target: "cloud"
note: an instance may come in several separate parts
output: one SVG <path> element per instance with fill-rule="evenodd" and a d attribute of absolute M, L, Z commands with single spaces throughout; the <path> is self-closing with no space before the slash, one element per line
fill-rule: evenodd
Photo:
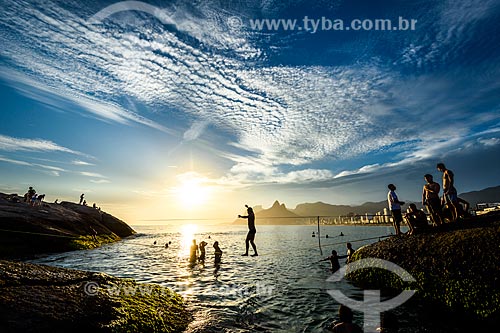
<path fill-rule="evenodd" d="M 77 160 L 75 160 L 71 162 L 71 164 L 79 166 L 93 166 L 96 165 L 88 162 Z"/>
<path fill-rule="evenodd" d="M 82 7 L 82 13 L 67 11 L 72 6 L 46 6 L 42 1 L 33 1 L 30 6 L 15 2 L 0 14 L 0 23 L 10 28 L 5 30 L 5 44 L 0 53 L 12 66 L 2 71 L 11 80 L 19 83 L 25 94 L 34 94 L 32 87 L 36 88 L 37 99 L 64 109 L 66 100 L 76 103 L 97 118 L 128 125 L 137 123 L 175 134 L 170 128 L 180 124 L 162 124 L 149 119 L 150 114 L 130 111 L 123 107 L 122 99 L 126 96 L 156 110 L 161 116 L 173 114 L 191 125 L 188 130 L 179 134 L 185 141 L 197 140 L 206 131 L 207 125 L 234 140 L 221 156 L 233 162 L 226 175 L 212 181 L 239 186 L 258 183 L 305 183 L 365 174 L 439 156 L 459 148 L 475 129 L 499 119 L 494 94 L 499 85 L 496 81 L 497 65 L 488 65 L 490 75 L 477 76 L 478 69 L 473 66 L 452 67 L 447 75 L 432 71 L 432 64 L 448 64 L 474 36 L 474 27 L 488 17 L 494 1 L 474 1 L 470 3 L 459 0 L 434 6 L 423 23 L 431 30 L 412 32 L 411 42 L 392 33 L 399 58 L 390 66 L 384 65 L 387 59 L 376 59 L 378 54 L 350 45 L 350 52 L 366 55 L 347 65 L 334 66 L 329 59 L 321 64 L 286 62 L 289 50 L 269 47 L 258 33 L 246 30 L 228 30 L 224 20 L 231 15 L 208 2 L 200 5 L 195 14 L 180 3 L 175 11 L 170 7 L 159 10 L 146 4 L 139 8 L 169 25 L 160 24 L 145 14 L 130 10 L 138 2 L 128 2 L 97 15 L 102 25 L 87 20 L 103 8 Z M 346 171 L 338 163 L 355 158 L 359 166 Z M 429 72 L 403 73 L 413 64 Z M 87 177 L 106 178 L 98 174 L 80 173 Z M 325 163 L 337 165 L 327 171 Z M 54 102 L 54 94 L 62 100 Z"/>
<path fill-rule="evenodd" d="M 32 164 L 27 162 L 13 159 L 8 158 L 1 156 L 0 157 L 0 161 L 13 164 L 27 166 L 32 166 Z"/>
<path fill-rule="evenodd" d="M 485 146 L 490 147 L 495 146 L 500 144 L 500 138 L 490 138 L 486 139 L 482 138 L 477 141 Z"/>
<path fill-rule="evenodd" d="M 97 180 L 93 179 L 89 181 L 96 184 L 103 184 L 110 183 L 110 181 L 106 179 L 101 179 Z"/>
<path fill-rule="evenodd" d="M 183 136 L 184 140 L 188 141 L 192 141 L 195 140 L 200 137 L 209 123 L 206 121 L 195 121 L 191 126 L 184 134 Z"/>
<path fill-rule="evenodd" d="M 83 155 L 81 153 L 59 145 L 49 140 L 35 139 L 18 138 L 2 135 L 0 133 L 0 150 L 9 151 L 9 152 L 18 151 L 43 152 L 62 152 L 74 154 L 79 155 Z"/>
<path fill-rule="evenodd" d="M 98 178 L 108 178 L 98 173 L 90 172 L 79 172 L 78 174 L 82 175 L 82 176 Z"/>
<path fill-rule="evenodd" d="M 39 164 L 30 163 L 25 161 L 18 160 L 4 157 L 0 155 L 0 162 L 4 162 L 12 164 L 17 165 L 27 166 L 40 171 L 43 171 L 48 174 L 54 176 L 60 176 L 61 171 L 62 172 L 66 172 L 67 170 L 57 167 Z"/>

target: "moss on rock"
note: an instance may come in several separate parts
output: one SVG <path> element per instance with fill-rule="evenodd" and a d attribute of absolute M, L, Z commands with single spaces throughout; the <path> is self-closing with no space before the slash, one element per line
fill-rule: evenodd
<path fill-rule="evenodd" d="M 183 332 L 192 319 L 181 297 L 167 288 L 149 284 L 139 284 L 129 279 L 120 279 L 104 274 L 57 268 L 48 266 L 4 261 L 0 261 L 0 285 L 2 289 L 0 296 L 0 326 L 3 332 L 104 332 L 108 333 L 163 332 Z"/>
<path fill-rule="evenodd" d="M 446 228 L 451 230 L 439 230 L 431 233 L 410 236 L 394 237 L 359 249 L 354 255 L 353 259 L 358 260 L 368 258 L 380 258 L 393 262 L 405 269 L 418 281 L 411 285 L 404 284 L 397 276 L 389 272 L 383 272 L 379 269 L 364 269 L 348 274 L 348 278 L 358 285 L 364 288 L 379 288 L 416 289 L 421 296 L 435 300 L 453 310 L 480 318 L 496 321 L 500 321 L 500 246 L 500 222 L 496 218 L 483 223 L 479 220 L 472 220 Z"/>

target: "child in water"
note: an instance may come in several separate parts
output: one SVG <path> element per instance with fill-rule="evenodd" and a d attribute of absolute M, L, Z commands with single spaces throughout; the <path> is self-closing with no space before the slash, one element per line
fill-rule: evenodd
<path fill-rule="evenodd" d="M 222 250 L 220 249 L 218 241 L 216 241 L 215 243 L 214 241 L 213 247 L 215 250 L 215 263 L 216 265 L 220 264 L 222 255 Z"/>

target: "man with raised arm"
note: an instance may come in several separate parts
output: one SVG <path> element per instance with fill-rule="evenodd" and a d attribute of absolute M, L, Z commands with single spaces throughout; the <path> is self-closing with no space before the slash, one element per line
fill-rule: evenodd
<path fill-rule="evenodd" d="M 256 232 L 255 223 L 255 215 L 252 208 L 247 205 L 244 206 L 247 208 L 247 214 L 246 216 L 238 215 L 239 218 L 244 218 L 248 219 L 248 225 L 249 231 L 246 238 L 246 252 L 241 256 L 248 256 L 249 244 L 251 244 L 254 251 L 254 254 L 250 256 L 258 256 L 257 250 L 256 246 L 254 242 Z"/>

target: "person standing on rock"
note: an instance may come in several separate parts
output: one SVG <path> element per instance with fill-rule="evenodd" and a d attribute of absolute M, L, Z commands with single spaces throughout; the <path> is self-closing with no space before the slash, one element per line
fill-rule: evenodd
<path fill-rule="evenodd" d="M 388 205 L 392 215 L 393 219 L 393 224 L 395 231 L 396 236 L 401 235 L 400 226 L 400 225 L 403 220 L 402 214 L 401 211 L 401 205 L 405 205 L 405 202 L 401 201 L 399 201 L 398 197 L 395 191 L 397 187 L 393 184 L 389 184 L 388 187 L 389 190 L 387 198 L 388 198 Z"/>
<path fill-rule="evenodd" d="M 257 249 L 255 244 L 254 241 L 256 233 L 255 222 L 255 215 L 253 209 L 247 205 L 244 205 L 246 206 L 248 215 L 244 216 L 238 214 L 238 218 L 244 218 L 248 219 L 248 225 L 249 231 L 247 235 L 245 243 L 246 243 L 246 252 L 241 256 L 248 256 L 249 244 L 251 244 L 254 251 L 254 254 L 250 256 L 258 256 Z"/>
<path fill-rule="evenodd" d="M 443 172 L 442 182 L 443 192 L 443 198 L 446 204 L 448 205 L 452 215 L 452 222 L 456 221 L 458 217 L 458 210 L 459 212 L 458 205 L 459 205 L 457 191 L 454 185 L 454 175 L 452 171 L 447 169 L 443 163 L 438 163 L 436 167 L 439 171 Z"/>
<path fill-rule="evenodd" d="M 36 193 L 36 190 L 32 187 L 30 186 L 27 193 L 25 194 L 24 198 L 24 202 L 26 202 L 30 203 L 30 202 L 32 198 Z"/>
<path fill-rule="evenodd" d="M 81 205 L 83 203 L 84 199 L 84 194 L 82 193 L 80 197 L 79 205 L 80 204 Z"/>
<path fill-rule="evenodd" d="M 438 226 L 442 224 L 442 213 L 441 204 L 439 196 L 440 188 L 439 184 L 433 181 L 433 176 L 427 173 L 424 177 L 426 183 L 423 187 L 422 200 L 422 204 L 427 207 L 427 209 L 435 226 Z"/>

